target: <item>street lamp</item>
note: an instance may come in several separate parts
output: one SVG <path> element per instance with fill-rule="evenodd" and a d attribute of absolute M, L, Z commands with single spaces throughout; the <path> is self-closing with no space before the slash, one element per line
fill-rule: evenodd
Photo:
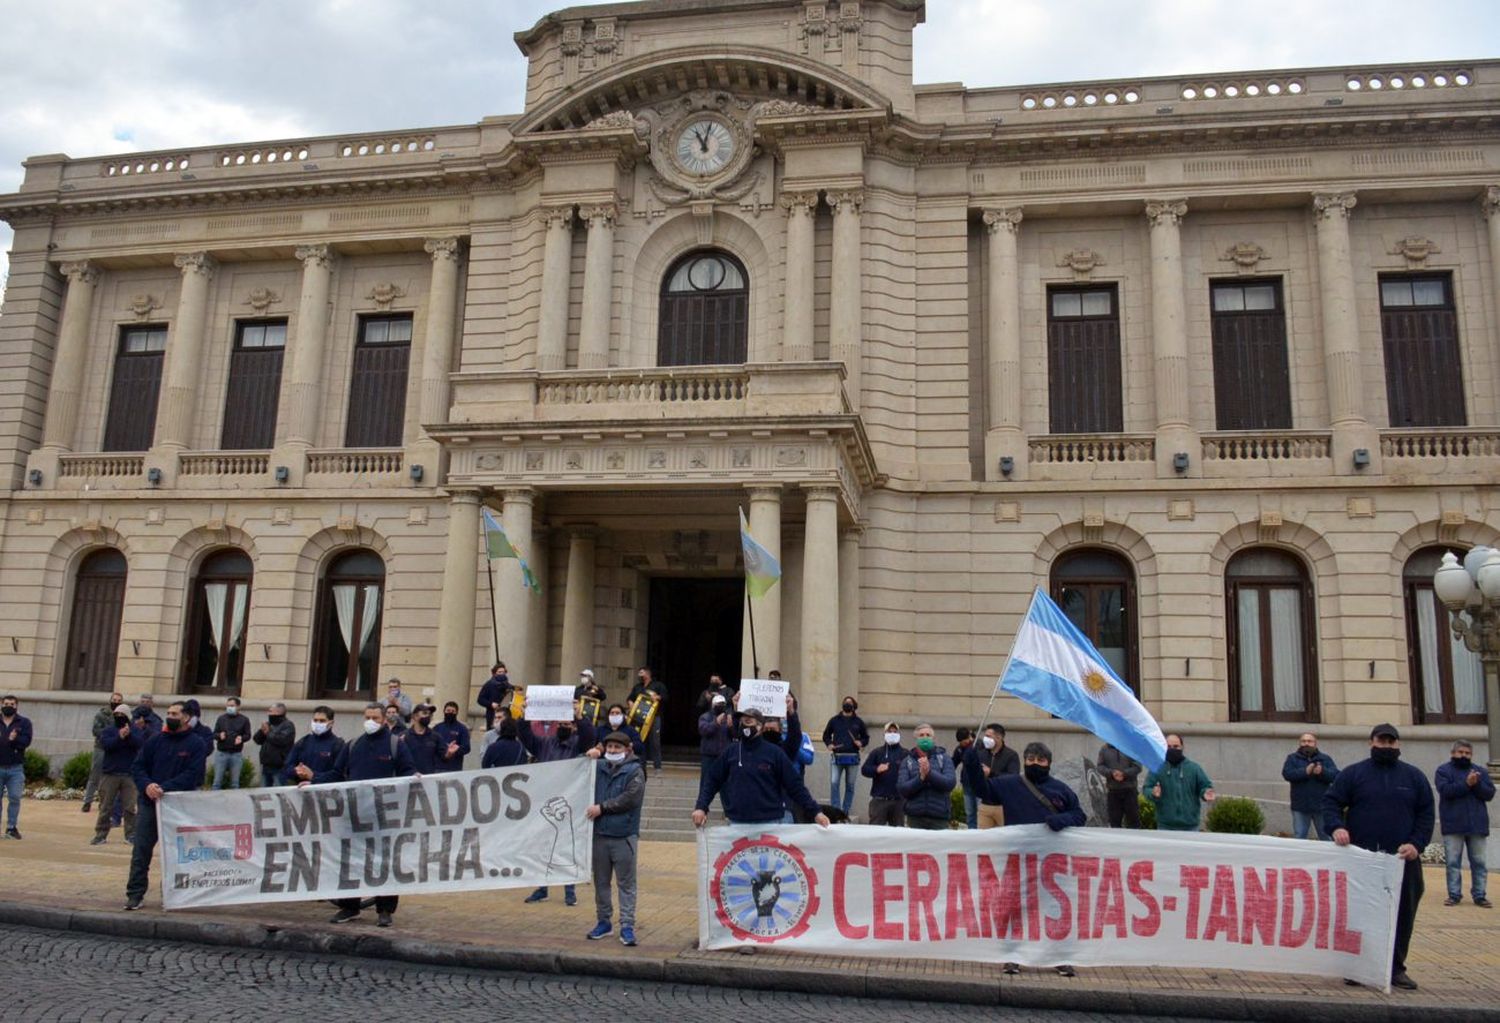
<path fill-rule="evenodd" d="M 1478 545 L 1468 553 L 1461 564 L 1452 552 L 1445 553 L 1433 579 L 1435 593 L 1450 612 L 1453 635 L 1480 657 L 1485 681 L 1489 750 L 1488 770 L 1492 778 L 1500 782 L 1500 550 Z"/>

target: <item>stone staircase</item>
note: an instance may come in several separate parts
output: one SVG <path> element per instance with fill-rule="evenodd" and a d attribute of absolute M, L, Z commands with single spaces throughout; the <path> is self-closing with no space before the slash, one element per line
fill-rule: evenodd
<path fill-rule="evenodd" d="M 640 836 L 643 841 L 669 841 L 690 842 L 695 840 L 695 831 L 691 817 L 699 789 L 700 769 L 696 762 L 692 764 L 665 762 L 661 771 L 651 769 L 649 773 L 642 815 Z M 710 823 L 724 823 L 722 812 L 716 799 L 710 814 Z"/>

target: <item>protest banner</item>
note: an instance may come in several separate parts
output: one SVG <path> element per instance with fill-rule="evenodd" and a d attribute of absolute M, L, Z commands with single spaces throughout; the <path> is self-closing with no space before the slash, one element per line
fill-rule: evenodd
<path fill-rule="evenodd" d="M 754 708 L 769 718 L 783 718 L 786 714 L 786 699 L 789 692 L 789 682 L 782 680 L 747 679 L 741 679 L 736 708 L 740 712 Z"/>
<path fill-rule="evenodd" d="M 532 685 L 525 688 L 524 719 L 530 722 L 571 722 L 575 719 L 573 687 L 564 685 Z"/>
<path fill-rule="evenodd" d="M 223 904 L 272 902 L 568 884 L 591 879 L 592 826 L 583 813 L 593 799 L 594 761 L 573 760 L 503 769 L 290 788 L 166 794 L 160 804 L 164 907 L 169 910 Z"/>
<path fill-rule="evenodd" d="M 1055 833 L 1043 825 L 942 832 L 851 826 L 782 825 L 767 827 L 720 827 L 699 833 L 700 948 L 773 945 L 779 951 L 1020 963 L 1030 965 L 1215 967 L 1348 978 L 1387 990 L 1402 866 L 1395 857 L 1347 847 L 1264 837 L 1076 828 Z"/>

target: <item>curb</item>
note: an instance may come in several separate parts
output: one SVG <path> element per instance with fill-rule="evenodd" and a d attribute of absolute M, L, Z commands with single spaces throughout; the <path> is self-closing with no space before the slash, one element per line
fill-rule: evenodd
<path fill-rule="evenodd" d="M 605 978 L 759 990 L 770 988 L 813 995 L 930 1001 L 1049 1010 L 1297 1023 L 1311 1019 L 1363 1023 L 1451 1023 L 1459 1011 L 1466 1023 L 1500 1020 L 1500 1010 L 1391 997 L 1378 1002 L 1175 990 L 1109 990 L 1068 985 L 893 973 L 880 968 L 876 959 L 868 973 L 824 970 L 811 958 L 795 964 L 757 965 L 753 956 L 715 959 L 646 956 L 625 958 L 539 949 L 513 949 L 412 938 L 254 924 L 239 920 L 61 909 L 27 903 L 0 901 L 0 919 L 8 924 L 55 931 L 282 952 L 342 956 L 494 971 L 581 975 Z"/>

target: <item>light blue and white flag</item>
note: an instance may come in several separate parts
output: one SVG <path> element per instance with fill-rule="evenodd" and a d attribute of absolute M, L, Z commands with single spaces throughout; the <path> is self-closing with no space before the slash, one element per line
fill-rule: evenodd
<path fill-rule="evenodd" d="M 1042 590 L 1038 588 L 1013 644 L 1009 661 L 997 687 L 1065 720 L 1078 724 L 1150 769 L 1159 770 L 1165 759 L 1166 740 L 1158 724 L 1084 635 Z"/>

